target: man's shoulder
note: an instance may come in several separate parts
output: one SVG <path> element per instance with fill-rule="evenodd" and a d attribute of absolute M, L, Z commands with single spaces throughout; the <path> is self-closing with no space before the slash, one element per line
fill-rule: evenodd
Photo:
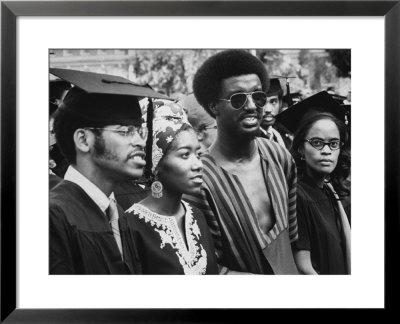
<path fill-rule="evenodd" d="M 74 196 L 75 192 L 78 190 L 79 186 L 72 182 L 67 180 L 62 179 L 59 183 L 58 185 L 51 189 L 49 193 L 50 195 L 50 199 L 55 199 L 60 197 L 61 196 Z"/>
<path fill-rule="evenodd" d="M 75 205 L 79 204 L 81 207 L 85 201 L 85 200 L 90 199 L 83 190 L 79 186 L 74 183 L 67 180 L 62 180 L 59 184 L 52 189 L 49 194 L 49 200 L 50 210 L 54 208 L 60 209 L 65 208 L 69 209 L 72 207 L 79 207 Z"/>
<path fill-rule="evenodd" d="M 264 160 L 268 161 L 269 165 L 273 164 L 278 165 L 286 170 L 294 167 L 295 163 L 291 154 L 286 148 L 279 144 L 269 140 L 261 138 L 257 138 L 258 144 L 260 149 L 261 155 Z"/>
<path fill-rule="evenodd" d="M 279 144 L 273 141 L 261 137 L 257 137 L 256 139 L 261 148 L 266 150 L 267 152 L 274 153 L 284 154 L 286 156 L 290 155 L 289 151 L 286 148 Z"/>
<path fill-rule="evenodd" d="M 49 206 L 50 222 L 57 226 L 80 226 L 83 224 L 88 228 L 88 224 L 90 224 L 93 217 L 93 215 L 100 215 L 101 211 L 94 201 L 87 195 L 83 189 L 76 184 L 67 180 L 64 180 L 50 191 L 49 202 Z"/>
<path fill-rule="evenodd" d="M 203 168 L 204 174 L 215 171 L 216 170 L 221 170 L 221 167 L 217 164 L 215 158 L 209 153 L 207 153 L 201 156 L 201 160 L 203 164 Z"/>

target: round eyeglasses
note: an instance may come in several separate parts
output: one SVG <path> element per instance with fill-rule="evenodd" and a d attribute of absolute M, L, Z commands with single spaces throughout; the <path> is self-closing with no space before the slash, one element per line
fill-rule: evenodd
<path fill-rule="evenodd" d="M 322 150 L 325 146 L 327 144 L 332 151 L 337 150 L 341 148 L 343 144 L 340 140 L 333 140 L 326 142 L 320 139 L 316 138 L 313 138 L 309 139 L 305 139 L 304 141 L 308 142 L 311 146 L 318 150 Z"/>
<path fill-rule="evenodd" d="M 106 128 L 88 127 L 84 129 L 94 129 L 108 131 L 116 133 L 124 137 L 128 137 L 128 136 L 132 137 L 136 135 L 137 134 L 144 140 L 146 140 L 148 135 L 148 130 L 145 124 L 144 124 L 140 126 L 128 126 L 118 129 Z"/>
<path fill-rule="evenodd" d="M 236 93 L 232 95 L 231 95 L 229 99 L 217 99 L 220 100 L 225 101 L 229 101 L 234 109 L 241 109 L 247 102 L 249 95 L 257 107 L 262 108 L 266 104 L 267 98 L 266 93 L 262 91 L 253 91 L 255 92 L 245 93 Z"/>

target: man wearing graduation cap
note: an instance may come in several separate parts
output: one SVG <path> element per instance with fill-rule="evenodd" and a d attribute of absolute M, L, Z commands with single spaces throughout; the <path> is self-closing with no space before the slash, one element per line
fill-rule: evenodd
<path fill-rule="evenodd" d="M 298 274 L 290 244 L 297 239 L 296 201 L 296 167 L 290 153 L 282 146 L 272 141 L 257 137 L 266 101 L 269 79 L 264 64 L 257 58 L 244 50 L 227 50 L 210 57 L 198 70 L 193 81 L 193 89 L 197 100 L 212 117 L 216 118 L 217 126 L 217 136 L 208 153 L 202 156 L 203 168 L 203 184 L 198 195 L 187 196 L 186 199 L 204 212 L 214 241 L 221 274 Z"/>
<path fill-rule="evenodd" d="M 136 179 L 142 176 L 145 163 L 145 143 L 147 135 L 147 128 L 143 126 L 141 110 L 138 101 L 138 97 L 165 97 L 148 88 L 138 86 L 124 78 L 94 73 L 60 69 L 49 69 L 51 73 L 75 86 L 67 93 L 57 111 L 54 122 L 54 129 L 58 145 L 70 164 L 62 182 L 50 191 L 50 274 L 125 274 L 140 273 L 133 241 L 126 233 L 126 225 L 123 218 L 119 218 L 123 211 L 115 202 L 113 191 L 117 184 L 128 179 Z"/>
<path fill-rule="evenodd" d="M 283 90 L 280 83 L 279 78 L 271 78 L 270 81 L 270 85 L 269 89 L 267 93 L 267 101 L 264 107 L 264 114 L 263 118 L 261 122 L 260 133 L 260 137 L 263 137 L 273 141 L 289 149 L 291 141 L 290 137 L 276 122 L 276 116 L 281 112 L 282 106 L 283 94 Z"/>

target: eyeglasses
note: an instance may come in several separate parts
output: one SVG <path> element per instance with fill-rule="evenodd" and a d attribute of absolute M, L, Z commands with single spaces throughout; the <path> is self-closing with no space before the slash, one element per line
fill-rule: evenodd
<path fill-rule="evenodd" d="M 145 124 L 144 124 L 140 126 L 129 126 L 125 128 L 119 129 L 104 128 L 88 127 L 84 129 L 94 129 L 108 131 L 114 132 L 124 137 L 128 137 L 128 136 L 132 137 L 136 135 L 137 134 L 144 140 L 146 140 L 148 135 L 148 130 Z"/>
<path fill-rule="evenodd" d="M 201 127 L 200 126 L 199 131 L 203 131 L 211 129 L 217 129 L 217 125 L 213 125 L 215 126 L 210 126 L 206 127 L 208 126 Z"/>
<path fill-rule="evenodd" d="M 313 147 L 318 150 L 322 150 L 325 146 L 327 144 L 332 151 L 340 149 L 343 144 L 340 140 L 334 140 L 326 142 L 320 139 L 316 138 L 312 138 L 310 139 L 305 139 L 306 143 L 307 142 Z"/>
<path fill-rule="evenodd" d="M 197 131 L 196 131 L 199 136 L 205 136 L 207 134 L 206 131 L 212 129 L 217 129 L 217 125 L 213 125 L 215 126 L 202 126 L 197 129 Z"/>
<path fill-rule="evenodd" d="M 232 95 L 229 99 L 219 99 L 217 100 L 229 101 L 234 109 L 240 109 L 245 105 L 250 95 L 254 103 L 257 107 L 262 108 L 266 103 L 267 97 L 265 92 L 261 91 L 253 91 L 255 92 L 245 93 L 236 93 Z"/>

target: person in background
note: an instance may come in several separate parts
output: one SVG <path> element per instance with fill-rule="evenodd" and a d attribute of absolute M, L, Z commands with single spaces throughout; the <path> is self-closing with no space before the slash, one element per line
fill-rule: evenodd
<path fill-rule="evenodd" d="M 270 85 L 269 89 L 267 93 L 267 101 L 264 107 L 264 113 L 263 118 L 261 122 L 260 132 L 259 136 L 266 138 L 275 142 L 289 149 L 291 144 L 291 137 L 285 129 L 278 123 L 276 123 L 276 117 L 282 110 L 283 94 L 283 90 L 280 83 L 279 78 L 271 78 L 270 81 Z"/>
<path fill-rule="evenodd" d="M 192 93 L 182 98 L 178 103 L 183 107 L 183 109 L 187 112 L 188 120 L 196 132 L 198 141 L 199 141 L 201 148 L 201 155 L 207 153 L 210 146 L 215 140 L 217 133 L 217 126 L 215 118 L 211 117 L 211 115 L 205 111 L 197 101 L 193 93 Z"/>
<path fill-rule="evenodd" d="M 350 194 L 344 183 L 350 171 L 350 158 L 347 148 L 347 129 L 344 123 L 345 117 L 345 112 L 327 92 L 323 91 L 308 98 L 288 109 L 278 116 L 278 120 L 294 133 L 292 152 L 298 167 L 297 214 L 299 233 L 299 238 L 294 244 L 296 263 L 300 272 L 304 274 L 350 274 L 350 228 L 348 220 L 339 198 Z"/>
<path fill-rule="evenodd" d="M 209 153 L 202 156 L 204 171 L 203 183 L 199 193 L 184 196 L 184 199 L 202 210 L 205 215 L 213 237 L 221 274 L 298 274 L 290 244 L 297 240 L 296 199 L 296 167 L 291 155 L 284 147 L 272 141 L 257 137 L 266 102 L 269 80 L 265 67 L 259 59 L 244 50 L 227 50 L 210 57 L 199 69 L 194 77 L 193 88 L 197 100 L 208 113 L 215 118 L 218 126 L 216 139 L 209 149 Z"/>
<path fill-rule="evenodd" d="M 143 126 L 141 112 L 137 96 L 158 96 L 157 92 L 134 85 L 126 79 L 109 75 L 61 69 L 50 69 L 50 73 L 74 85 L 65 96 L 54 117 L 54 129 L 57 142 L 66 159 L 70 165 L 62 181 L 50 191 L 50 218 L 49 222 L 50 238 L 50 274 L 130 274 L 139 272 L 137 253 L 133 240 L 126 233 L 126 224 L 119 216 L 124 213 L 116 203 L 113 192 L 116 184 L 127 179 L 134 179 L 142 176 L 145 164 L 144 149 L 147 136 L 147 128 Z"/>
<path fill-rule="evenodd" d="M 55 174 L 53 170 L 54 169 L 55 169 L 57 165 L 53 158 L 49 156 L 49 189 L 51 189 L 55 186 L 60 182 L 62 181 L 62 178 Z M 53 149 L 56 142 L 55 135 L 53 128 L 54 119 L 51 115 L 50 117 L 49 124 L 49 155 L 50 155 Z"/>
<path fill-rule="evenodd" d="M 53 128 L 54 118 L 54 114 L 57 109 L 59 104 L 64 96 L 71 86 L 69 83 L 63 80 L 58 79 L 56 80 L 50 80 L 49 85 L 49 167 L 50 171 L 49 178 L 49 188 L 52 188 L 61 181 L 63 177 L 68 166 L 59 149 L 56 142 L 55 134 Z"/>
<path fill-rule="evenodd" d="M 217 274 L 218 272 L 213 242 L 205 219 L 201 211 L 182 200 L 182 193 L 188 194 L 198 192 L 202 183 L 202 164 L 199 158 L 200 146 L 194 130 L 188 122 L 183 111 L 177 111 L 175 106 L 165 105 L 156 110 L 153 125 L 152 162 L 152 170 L 155 177 L 151 187 L 151 195 L 140 202 L 135 204 L 125 212 L 131 234 L 135 241 L 138 251 L 143 274 Z"/>

